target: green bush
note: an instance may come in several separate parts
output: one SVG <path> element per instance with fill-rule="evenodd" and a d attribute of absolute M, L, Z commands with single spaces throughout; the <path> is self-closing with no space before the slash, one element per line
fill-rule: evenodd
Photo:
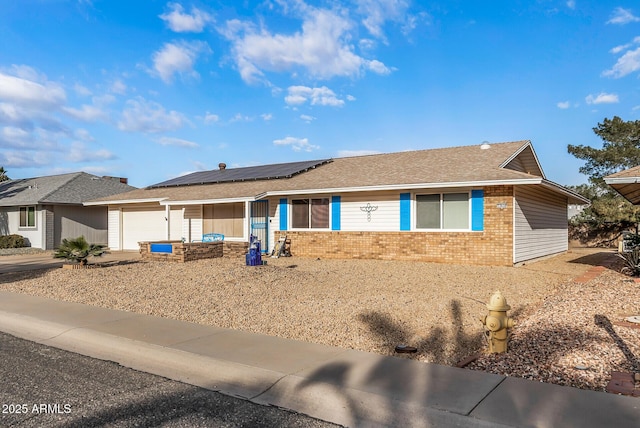
<path fill-rule="evenodd" d="M 8 235 L 0 236 L 0 249 L 17 248 L 21 248 L 26 246 L 24 237 L 16 234 L 11 234 L 13 235 Z"/>

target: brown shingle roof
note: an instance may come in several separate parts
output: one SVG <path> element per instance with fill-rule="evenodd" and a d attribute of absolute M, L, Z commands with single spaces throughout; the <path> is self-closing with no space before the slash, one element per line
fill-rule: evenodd
<path fill-rule="evenodd" d="M 181 201 L 253 197 L 267 192 L 286 191 L 299 191 L 309 189 L 340 189 L 357 187 L 409 185 L 427 183 L 439 184 L 454 183 L 464 183 L 541 178 L 537 176 L 499 166 L 516 153 L 530 145 L 529 141 L 514 142 L 490 144 L 490 148 L 484 150 L 478 145 L 402 152 L 352 157 L 338 158 L 329 163 L 290 178 L 282 179 L 184 186 L 168 188 L 141 189 L 112 197 L 104 198 L 96 201 L 115 201 L 160 198 L 165 198 L 171 201 Z"/>
<path fill-rule="evenodd" d="M 616 173 L 611 174 L 605 177 L 606 178 L 617 178 L 636 177 L 640 177 L 640 166 L 636 166 L 626 170 L 620 171 Z"/>

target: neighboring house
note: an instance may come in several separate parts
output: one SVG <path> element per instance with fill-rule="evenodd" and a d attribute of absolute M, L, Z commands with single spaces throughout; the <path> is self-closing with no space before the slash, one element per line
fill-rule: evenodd
<path fill-rule="evenodd" d="M 640 205 L 640 165 L 632 168 L 615 173 L 604 177 L 605 183 L 614 189 L 630 202 L 635 205 Z"/>
<path fill-rule="evenodd" d="M 425 150 L 228 169 L 222 163 L 219 170 L 198 172 L 127 193 L 89 202 L 87 206 L 109 206 L 109 246 L 113 249 L 138 249 L 138 241 L 167 240 L 199 241 L 207 233 L 223 233 L 226 241 L 248 242 L 250 234 L 260 237 L 265 250 L 270 250 L 281 235 L 288 235 L 293 255 L 326 258 L 364 258 L 410 260 L 496 265 L 511 265 L 528 260 L 566 251 L 568 247 L 567 204 L 585 204 L 589 201 L 574 192 L 546 179 L 530 141 Z"/>
<path fill-rule="evenodd" d="M 82 172 L 24 179 L 18 179 L 0 182 L 0 235 L 17 234 L 25 237 L 31 247 L 46 249 L 56 248 L 64 238 L 75 238 L 83 234 L 89 242 L 107 244 L 107 208 L 98 206 L 92 207 L 84 207 L 82 202 L 132 190 L 136 188 L 126 184 L 126 179 L 110 177 L 100 177 Z"/>

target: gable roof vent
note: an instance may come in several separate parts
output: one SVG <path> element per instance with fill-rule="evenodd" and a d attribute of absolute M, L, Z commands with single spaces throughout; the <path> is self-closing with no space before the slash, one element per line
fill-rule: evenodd
<path fill-rule="evenodd" d="M 485 150 L 489 149 L 491 147 L 488 141 L 482 141 L 484 142 L 480 145 L 480 149 Z"/>
<path fill-rule="evenodd" d="M 219 165 L 218 165 L 220 170 L 225 170 L 226 168 L 226 164 L 224 163 L 219 163 Z"/>

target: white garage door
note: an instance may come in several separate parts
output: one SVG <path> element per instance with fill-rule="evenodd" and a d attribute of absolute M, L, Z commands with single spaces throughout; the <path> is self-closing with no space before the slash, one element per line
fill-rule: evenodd
<path fill-rule="evenodd" d="M 123 209 L 122 213 L 123 249 L 128 250 L 135 250 L 139 249 L 138 241 L 154 241 L 166 239 L 166 230 L 165 209 L 161 207 L 160 209 L 152 208 L 133 208 Z"/>

